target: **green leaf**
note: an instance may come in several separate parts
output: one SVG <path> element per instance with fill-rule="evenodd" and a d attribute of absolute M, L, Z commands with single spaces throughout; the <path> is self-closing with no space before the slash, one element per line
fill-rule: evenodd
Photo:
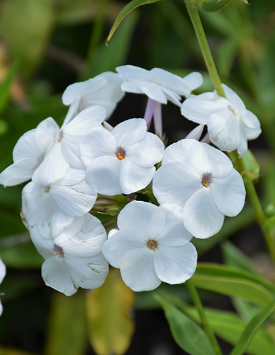
<path fill-rule="evenodd" d="M 54 292 L 51 304 L 51 308 L 49 320 L 49 325 L 46 343 L 45 355 L 61 355 L 59 354 L 74 355 L 76 354 L 81 355 L 86 353 L 86 343 L 87 345 L 86 334 L 85 311 L 84 292 L 78 291 L 78 293 L 70 297 L 68 297 L 61 293 Z"/>
<path fill-rule="evenodd" d="M 266 306 L 274 297 L 274 286 L 260 277 L 237 268 L 228 267 L 216 264 L 208 264 L 199 263 L 196 271 L 192 278 L 192 280 L 195 286 L 200 288 L 215 292 L 230 296 L 236 296 L 241 297 L 253 303 Z"/>
<path fill-rule="evenodd" d="M 120 276 L 119 271 L 115 269 L 111 269 L 109 274 L 103 285 L 97 289 L 89 291 L 86 295 L 86 313 L 88 321 L 88 334 L 90 342 L 96 354 L 100 355 L 111 354 L 124 354 L 127 350 L 131 342 L 134 329 L 134 322 L 130 315 L 134 301 L 134 292 L 125 285 Z"/>
<path fill-rule="evenodd" d="M 246 321 L 242 320 L 239 316 L 232 312 L 225 311 L 205 308 L 205 313 L 211 327 L 216 335 L 227 342 L 233 345 L 237 344 L 238 341 L 246 326 Z M 274 355 L 274 348 L 271 340 L 265 329 L 259 329 L 259 330 L 253 339 L 247 349 L 248 352 L 253 355 Z M 177 304 L 187 315 L 191 316 L 195 321 L 200 322 L 200 318 L 196 309 L 196 308 L 190 306 L 181 301 L 177 302 Z"/>
<path fill-rule="evenodd" d="M 149 4 L 154 3 L 159 1 L 161 0 L 134 0 L 130 2 L 129 2 L 119 13 L 111 29 L 107 38 L 107 43 L 109 42 L 117 28 L 123 19 L 130 13 L 135 9 L 140 6 Z"/>
<path fill-rule="evenodd" d="M 271 302 L 252 318 L 250 322 L 249 322 L 241 336 L 241 337 L 238 343 L 232 352 L 231 355 L 242 355 L 245 351 L 246 350 L 258 329 L 261 325 L 273 311 L 275 307 L 275 300 L 274 298 Z"/>
<path fill-rule="evenodd" d="M 82 78 L 83 80 L 88 78 L 93 77 L 103 72 L 108 71 L 114 71 L 117 66 L 124 64 L 127 57 L 130 46 L 133 31 L 137 22 L 138 18 L 138 13 L 136 12 L 129 16 L 125 22 L 121 25 L 117 32 L 117 35 L 107 47 L 105 43 L 98 47 L 94 52 L 91 63 L 88 63 L 88 67 L 84 74 Z"/>
<path fill-rule="evenodd" d="M 155 295 L 155 297 L 159 302 L 164 310 L 167 319 L 170 327 L 171 332 L 176 342 L 183 350 L 192 355 L 210 355 L 214 354 L 214 351 L 209 340 L 206 335 L 204 331 L 192 320 L 174 306 L 168 302 L 158 295 Z"/>
<path fill-rule="evenodd" d="M 9 348 L 0 346 L 0 355 L 34 355 L 28 352 L 23 351 L 12 348 Z"/>
<path fill-rule="evenodd" d="M 245 255 L 236 247 L 230 242 L 228 241 L 222 244 L 222 249 L 225 262 L 228 266 L 238 267 L 244 270 L 249 271 L 256 274 L 256 271 L 254 266 L 250 259 Z"/>
<path fill-rule="evenodd" d="M 10 69 L 8 74 L 3 82 L 1 83 L 0 88 L 0 112 L 2 112 L 6 106 L 8 102 L 10 92 L 10 88 L 12 83 L 12 80 L 17 70 L 18 63 L 15 61 L 12 65 Z"/>
<path fill-rule="evenodd" d="M 200 3 L 200 7 L 204 10 L 208 12 L 214 12 L 219 10 L 226 6 L 232 0 L 202 0 Z"/>

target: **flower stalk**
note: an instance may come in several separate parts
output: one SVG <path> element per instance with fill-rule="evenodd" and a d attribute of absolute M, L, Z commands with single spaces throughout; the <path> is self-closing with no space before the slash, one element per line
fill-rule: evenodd
<path fill-rule="evenodd" d="M 271 229 L 268 230 L 264 228 L 266 217 L 264 213 L 255 188 L 253 182 L 246 172 L 245 164 L 243 159 L 238 157 L 237 150 L 229 154 L 230 158 L 235 164 L 238 171 L 239 171 L 243 178 L 247 193 L 249 197 L 254 210 L 256 215 L 257 220 L 260 226 L 265 238 L 269 251 L 274 263 L 275 263 L 275 239 Z M 220 78 L 218 73 L 209 47 L 203 27 L 196 7 L 191 0 L 184 0 L 185 4 L 193 25 L 201 50 L 210 76 L 216 91 L 219 96 L 225 97 L 225 95 Z"/>
<path fill-rule="evenodd" d="M 196 289 L 193 284 L 192 279 L 189 279 L 186 283 L 187 287 L 192 298 L 194 304 L 197 310 L 201 320 L 202 325 L 211 344 L 216 355 L 222 355 L 222 351 L 221 350 L 214 334 L 211 327 L 210 326 L 207 318 L 205 314 L 204 309 L 199 296 Z"/>

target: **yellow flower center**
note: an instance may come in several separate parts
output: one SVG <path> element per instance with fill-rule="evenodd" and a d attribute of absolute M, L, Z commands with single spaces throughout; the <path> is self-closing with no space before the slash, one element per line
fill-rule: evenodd
<path fill-rule="evenodd" d="M 158 245 L 157 241 L 153 240 L 149 240 L 146 244 L 148 248 L 155 251 L 158 250 Z"/>
<path fill-rule="evenodd" d="M 126 151 L 122 148 L 120 147 L 117 149 L 116 156 L 119 160 L 123 160 L 125 158 L 126 154 Z"/>
<path fill-rule="evenodd" d="M 202 180 L 201 183 L 204 187 L 209 187 L 209 185 L 210 185 L 212 181 L 212 177 L 211 173 L 206 173 L 208 174 L 203 174 Z"/>

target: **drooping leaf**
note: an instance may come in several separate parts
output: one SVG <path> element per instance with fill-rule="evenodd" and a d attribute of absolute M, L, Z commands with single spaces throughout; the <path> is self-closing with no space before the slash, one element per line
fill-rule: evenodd
<path fill-rule="evenodd" d="M 127 350 L 130 344 L 134 330 L 134 322 L 131 316 L 131 313 L 134 301 L 134 292 L 125 285 L 120 276 L 119 270 L 111 269 L 109 274 L 103 285 L 99 288 L 88 292 L 86 298 L 86 311 L 88 322 L 88 334 L 90 342 L 97 355 L 114 354 L 124 354 Z"/>
<path fill-rule="evenodd" d="M 109 42 L 113 35 L 116 30 L 123 19 L 130 13 L 135 9 L 140 6 L 149 4 L 157 2 L 162 0 L 134 0 L 125 5 L 124 7 L 120 12 L 117 17 L 111 29 L 107 38 L 107 42 Z"/>
<path fill-rule="evenodd" d="M 262 278 L 248 272 L 245 272 L 240 269 L 236 268 L 219 265 L 217 264 L 199 263 L 196 271 L 192 278 L 193 282 L 196 287 L 230 296 L 234 296 L 241 297 L 253 303 L 265 306 L 274 298 L 274 287 Z"/>
<path fill-rule="evenodd" d="M 270 303 L 255 315 L 248 324 L 242 334 L 239 341 L 234 349 L 231 354 L 232 355 L 241 355 L 244 353 L 251 342 L 255 334 L 258 330 L 258 329 L 267 318 L 273 311 L 275 307 L 275 299 L 273 299 Z"/>
<path fill-rule="evenodd" d="M 215 353 L 208 338 L 205 333 L 196 323 L 170 303 L 163 298 L 156 294 L 156 299 L 158 300 L 162 307 L 164 311 L 170 327 L 171 332 L 175 341 L 183 350 L 192 355 L 204 355 L 206 354 L 211 355 Z"/>
<path fill-rule="evenodd" d="M 84 292 L 78 291 L 78 293 L 72 296 L 68 297 L 61 293 L 55 292 L 52 299 L 49 322 L 46 344 L 45 355 L 58 355 L 62 354 L 71 355 L 81 355 L 86 353 L 86 347 L 87 343 L 86 334 L 85 311 Z"/>

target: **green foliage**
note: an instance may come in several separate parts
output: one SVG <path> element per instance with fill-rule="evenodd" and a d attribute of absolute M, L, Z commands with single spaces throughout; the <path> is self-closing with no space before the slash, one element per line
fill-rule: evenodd
<path fill-rule="evenodd" d="M 158 300 L 162 307 L 164 311 L 170 327 L 171 332 L 175 340 L 180 347 L 188 353 L 192 355 L 202 355 L 206 354 L 210 355 L 215 354 L 213 349 L 206 335 L 202 329 L 193 321 L 183 313 L 170 303 L 158 295 L 155 295 L 156 299 Z"/>

